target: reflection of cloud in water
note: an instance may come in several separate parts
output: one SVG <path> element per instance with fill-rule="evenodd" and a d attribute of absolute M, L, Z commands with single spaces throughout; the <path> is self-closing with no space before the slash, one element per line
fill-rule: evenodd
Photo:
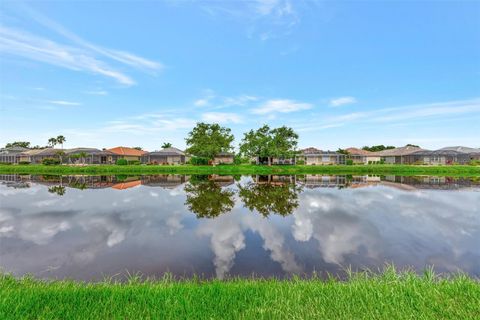
<path fill-rule="evenodd" d="M 274 275 L 308 272 L 321 267 L 333 272 L 339 271 L 339 265 L 357 267 L 377 267 L 388 261 L 401 266 L 410 265 L 418 269 L 432 263 L 441 271 L 455 271 L 459 268 L 480 277 L 480 201 L 478 192 L 434 191 L 429 190 L 405 191 L 388 187 L 372 187 L 360 189 L 306 189 L 299 196 L 299 206 L 293 215 L 286 218 L 272 215 L 267 219 L 244 208 L 237 194 L 233 210 L 214 219 L 198 219 L 184 207 L 185 197 L 182 186 L 172 189 L 142 187 L 121 191 L 108 189 L 84 190 L 69 189 L 63 197 L 48 193 L 46 187 L 33 184 L 29 189 L 15 189 L 0 185 L 0 264 L 18 273 L 31 272 L 38 274 L 47 269 L 54 275 L 85 278 L 120 270 L 143 271 L 150 275 L 169 270 L 180 275 L 191 265 L 192 271 L 224 277 L 234 269 L 235 259 L 244 256 L 259 256 L 264 253 L 280 266 Z M 265 269 L 261 262 L 249 261 L 247 270 L 239 270 L 242 274 L 254 273 Z M 261 246 L 250 240 L 249 231 L 258 234 L 263 242 Z M 240 183 L 252 181 L 243 177 Z M 239 255 L 240 250 L 251 254 Z"/>
<path fill-rule="evenodd" d="M 215 256 L 214 261 L 217 277 L 221 279 L 226 275 L 233 265 L 233 261 L 236 253 L 245 247 L 245 238 L 240 223 L 234 219 L 232 219 L 233 215 L 224 215 L 214 219 L 205 221 L 205 223 L 202 223 L 197 231 L 199 235 L 211 236 L 211 247 Z"/>
<path fill-rule="evenodd" d="M 407 192 L 390 188 L 379 187 L 360 190 L 308 190 L 300 196 L 300 206 L 295 213 L 292 228 L 293 237 L 298 241 L 308 241 L 313 238 L 317 241 L 324 262 L 362 267 L 365 263 L 378 266 L 387 261 L 392 261 L 400 265 L 410 265 L 421 269 L 427 265 L 432 264 L 446 271 L 455 271 L 462 262 L 468 272 L 479 273 L 479 264 L 480 250 L 474 243 L 480 239 L 480 201 L 477 192 L 439 192 L 435 191 Z M 464 259 L 476 261 L 476 271 L 471 263 L 463 261 Z"/>
<path fill-rule="evenodd" d="M 248 230 L 258 233 L 264 242 L 263 248 L 270 252 L 270 256 L 272 260 L 279 263 L 284 271 L 288 273 L 300 273 L 301 269 L 295 260 L 293 252 L 285 249 L 285 240 L 283 235 L 271 221 L 262 217 L 257 214 L 251 214 L 235 210 L 235 211 L 212 220 L 203 220 L 200 225 L 197 231 L 200 236 L 210 236 L 211 247 L 215 256 L 214 261 L 217 277 L 224 278 L 233 266 L 236 253 L 246 247 L 244 233 Z"/>

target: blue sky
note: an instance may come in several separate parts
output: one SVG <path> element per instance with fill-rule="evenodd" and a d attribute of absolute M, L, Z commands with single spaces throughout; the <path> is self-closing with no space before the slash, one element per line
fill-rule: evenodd
<path fill-rule="evenodd" d="M 451 145 L 480 146 L 480 1 L 304 1 L 282 0 L 222 1 L 168 1 L 160 2 L 21 2 L 1 1 L 0 9 L 0 145 L 20 139 L 44 146 L 49 137 L 64 134 L 67 138 L 66 146 L 114 147 L 118 145 L 141 146 L 149 150 L 159 149 L 162 142 L 168 141 L 181 148 L 185 146 L 184 137 L 197 121 L 216 122 L 231 128 L 238 143 L 246 131 L 266 123 L 272 126 L 291 125 L 300 135 L 300 147 L 314 146 L 323 149 L 377 144 L 402 145 L 414 143 L 431 149 Z"/>

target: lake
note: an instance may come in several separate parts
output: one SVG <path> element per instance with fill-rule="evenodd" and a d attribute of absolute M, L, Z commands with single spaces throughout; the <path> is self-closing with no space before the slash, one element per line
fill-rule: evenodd
<path fill-rule="evenodd" d="M 122 279 L 128 274 L 161 277 L 166 271 L 181 277 L 199 276 L 222 278 L 233 276 L 265 276 L 288 277 L 292 275 L 308 276 L 313 273 L 342 275 L 347 266 L 355 270 L 380 269 L 387 263 L 394 263 L 399 269 L 408 267 L 420 272 L 427 266 L 433 266 L 437 272 L 456 272 L 461 270 L 473 276 L 480 277 L 480 178 L 373 176 L 332 176 L 312 175 L 290 176 L 195 176 L 173 175 L 117 176 L 56 176 L 0 175 L 0 268 L 19 276 L 29 273 L 41 278 L 67 278 L 95 281 L 110 277 Z"/>

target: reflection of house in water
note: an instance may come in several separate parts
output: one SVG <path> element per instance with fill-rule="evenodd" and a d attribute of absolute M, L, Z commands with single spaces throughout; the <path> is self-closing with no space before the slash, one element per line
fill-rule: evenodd
<path fill-rule="evenodd" d="M 434 176 L 385 176 L 382 180 L 382 184 L 393 186 L 407 186 L 411 189 L 428 189 L 451 190 L 461 189 L 468 188 L 480 188 L 480 179 L 471 178 L 467 177 L 456 177 Z"/>
<path fill-rule="evenodd" d="M 322 175 L 308 174 L 310 175 L 298 176 L 297 181 L 303 185 L 308 188 L 329 188 L 342 187 L 346 186 L 346 176 L 342 175 Z"/>
<path fill-rule="evenodd" d="M 348 183 L 350 188 L 359 188 L 378 185 L 381 181 L 381 177 L 380 176 L 366 175 L 359 176 L 355 175 L 357 176 L 352 176 Z"/>
<path fill-rule="evenodd" d="M 4 175 L 0 175 L 0 180 L 1 184 L 8 186 L 6 187 L 19 188 L 29 188 L 30 186 L 29 182 L 28 184 L 29 179 L 28 181 L 29 176 L 14 174 L 8 174 Z"/>
<path fill-rule="evenodd" d="M 131 188 L 138 186 L 142 184 L 141 180 L 135 180 L 133 181 L 128 181 L 117 183 L 112 186 L 113 189 L 119 190 L 123 190 Z"/>
<path fill-rule="evenodd" d="M 213 174 L 208 176 L 208 180 L 211 181 L 215 182 L 218 185 L 222 187 L 225 187 L 234 184 L 235 181 L 233 176 L 229 175 L 221 175 Z"/>
<path fill-rule="evenodd" d="M 296 176 L 292 175 L 256 175 L 254 179 L 256 183 L 261 184 L 284 185 L 287 184 L 295 184 L 296 182 Z"/>
<path fill-rule="evenodd" d="M 168 175 L 148 175 L 142 176 L 141 180 L 143 185 L 151 187 L 160 187 L 170 189 L 177 187 L 185 183 L 189 180 L 189 176 L 183 175 L 173 174 Z"/>

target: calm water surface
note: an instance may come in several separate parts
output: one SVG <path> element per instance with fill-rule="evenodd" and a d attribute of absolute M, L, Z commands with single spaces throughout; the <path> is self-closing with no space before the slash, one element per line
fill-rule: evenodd
<path fill-rule="evenodd" d="M 453 272 L 461 270 L 475 277 L 480 277 L 480 178 L 372 176 L 194 176 L 172 175 L 138 176 L 35 176 L 1 175 L 0 180 L 0 268 L 18 275 L 31 273 L 38 277 L 95 280 L 138 272 L 147 276 L 160 276 L 167 271 L 180 276 L 202 275 L 206 277 L 247 276 L 253 275 L 286 277 L 294 274 L 307 275 L 313 272 L 341 274 L 344 267 L 349 266 L 356 270 L 367 268 L 378 269 L 386 263 L 393 263 L 399 267 L 412 267 L 419 271 L 432 264 L 438 272 Z"/>

